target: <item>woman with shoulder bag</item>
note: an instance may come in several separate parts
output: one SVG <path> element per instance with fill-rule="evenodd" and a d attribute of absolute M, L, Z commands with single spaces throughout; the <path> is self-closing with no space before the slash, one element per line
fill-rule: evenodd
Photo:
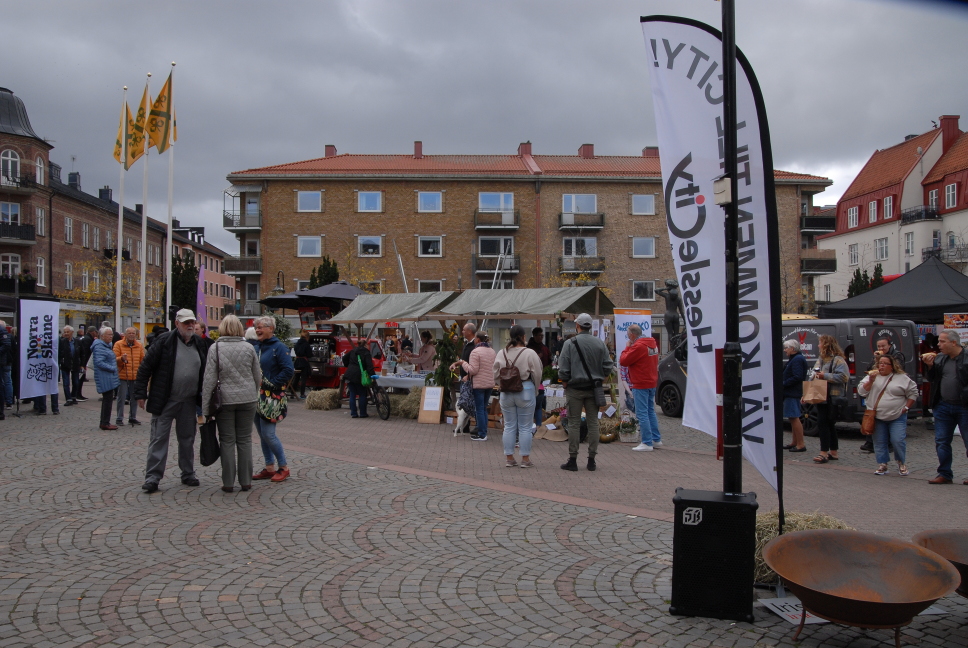
<path fill-rule="evenodd" d="M 357 346 L 343 354 L 342 359 L 343 365 L 346 369 L 344 376 L 348 389 L 351 418 L 367 418 L 367 390 L 363 384 L 363 375 L 373 375 L 374 367 L 368 345 L 367 339 L 361 337 L 357 342 Z"/>
<path fill-rule="evenodd" d="M 258 389 L 261 382 L 262 373 L 255 349 L 244 339 L 244 327 L 235 315 L 227 315 L 218 326 L 219 338 L 211 347 L 207 356 L 202 392 L 202 410 L 206 416 L 215 419 L 219 435 L 223 491 L 232 492 L 237 477 L 242 491 L 250 490 L 253 471 L 251 433 L 258 400 Z"/>
<path fill-rule="evenodd" d="M 282 444 L 276 433 L 277 424 L 285 415 L 287 404 L 284 391 L 294 375 L 294 368 L 288 347 L 275 336 L 275 318 L 268 316 L 262 316 L 255 319 L 255 327 L 258 338 L 257 352 L 262 373 L 259 401 L 254 419 L 259 436 L 265 462 L 265 468 L 251 478 L 255 480 L 269 479 L 273 482 L 285 481 L 290 475 Z M 272 412 L 271 419 L 262 415 L 267 410 Z"/>
<path fill-rule="evenodd" d="M 521 391 L 515 392 L 501 390 L 500 403 L 504 420 L 503 443 L 507 467 L 518 467 L 514 454 L 515 441 L 519 443 L 521 458 L 520 467 L 525 468 L 533 467 L 530 454 L 533 437 L 532 424 L 537 394 L 537 386 L 541 381 L 543 366 L 537 353 L 526 346 L 525 331 L 521 325 L 514 325 L 510 330 L 510 341 L 507 347 L 496 355 L 493 364 L 493 381 L 499 384 L 502 370 L 512 366 L 517 369 L 522 387 Z"/>
<path fill-rule="evenodd" d="M 821 464 L 838 459 L 839 444 L 835 426 L 836 420 L 836 412 L 835 399 L 842 398 L 846 395 L 846 385 L 849 380 L 849 371 L 844 354 L 835 338 L 829 335 L 821 335 L 819 343 L 820 353 L 814 368 L 814 380 L 827 380 L 828 394 L 827 403 L 816 404 L 818 429 L 820 440 L 820 454 L 812 460 Z"/>
<path fill-rule="evenodd" d="M 495 356 L 495 351 L 489 346 L 487 334 L 482 330 L 475 333 L 475 345 L 467 361 L 459 360 L 451 366 L 452 370 L 458 366 L 462 367 L 467 374 L 464 379 L 472 382 L 475 402 L 475 417 L 477 424 L 477 434 L 470 436 L 473 441 L 487 441 L 488 417 L 487 407 L 489 399 L 494 387 L 494 383 L 491 369 Z"/>
<path fill-rule="evenodd" d="M 916 401 L 918 390 L 916 383 L 905 373 L 897 360 L 891 356 L 883 355 L 878 359 L 876 367 L 858 386 L 858 393 L 866 399 L 868 412 L 873 411 L 875 419 L 873 435 L 873 443 L 878 464 L 875 474 L 886 475 L 890 457 L 888 443 L 892 443 L 900 476 L 909 476 L 909 471 L 905 464 L 906 454 L 907 413 Z"/>

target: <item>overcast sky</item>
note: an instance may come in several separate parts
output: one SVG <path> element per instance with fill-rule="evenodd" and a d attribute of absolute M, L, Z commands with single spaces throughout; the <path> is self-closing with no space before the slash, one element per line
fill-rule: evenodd
<path fill-rule="evenodd" d="M 651 14 L 678 14 L 721 27 L 721 4 L 712 0 L 638 1 L 405 1 L 401 0 L 137 2 L 125 1 L 46 2 L 2 0 L 2 70 L 0 82 L 25 102 L 34 130 L 53 144 L 52 161 L 81 173 L 83 189 L 92 194 L 106 184 L 118 191 L 119 166 L 112 157 L 124 84 L 133 107 L 139 102 L 147 72 L 153 73 L 151 89 L 156 94 L 176 60 L 174 95 L 180 138 L 175 148 L 175 216 L 185 225 L 205 225 L 208 240 L 237 255 L 235 238 L 221 229 L 222 194 L 231 171 L 320 157 L 325 144 L 334 144 L 340 153 L 412 153 L 413 140 L 422 140 L 425 154 L 513 154 L 520 142 L 531 140 L 536 154 L 575 154 L 582 143 L 594 143 L 597 155 L 639 155 L 643 146 L 656 144 L 646 51 L 638 17 Z M 968 129 L 968 92 L 963 77 L 968 51 L 968 9 L 958 3 L 888 0 L 737 0 L 737 43 L 751 62 L 763 90 L 777 168 L 829 177 L 836 183 L 816 199 L 819 204 L 833 204 L 872 152 L 928 130 L 941 114 L 962 114 L 962 129 Z M 152 152 L 149 167 L 149 216 L 166 219 L 167 159 Z M 142 162 L 125 177 L 125 205 L 142 201 Z"/>

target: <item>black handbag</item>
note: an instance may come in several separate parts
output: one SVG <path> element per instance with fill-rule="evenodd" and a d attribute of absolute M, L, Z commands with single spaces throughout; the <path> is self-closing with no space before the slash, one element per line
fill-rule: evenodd
<path fill-rule="evenodd" d="M 222 410 L 222 402 L 220 384 L 220 369 L 218 343 L 217 341 L 214 346 L 216 351 L 216 383 L 212 391 L 209 409 L 209 415 L 216 415 Z"/>
<path fill-rule="evenodd" d="M 593 390 L 596 407 L 603 407 L 607 405 L 607 401 L 604 392 L 603 381 L 598 379 L 593 379 Z M 584 369 L 589 378 L 592 376 L 577 340 L 573 341 L 574 346 L 575 345 Z"/>
<path fill-rule="evenodd" d="M 200 442 L 199 460 L 202 466 L 209 466 L 219 460 L 220 456 L 220 445 L 217 437 L 216 426 L 216 422 L 212 420 L 199 426 Z"/>

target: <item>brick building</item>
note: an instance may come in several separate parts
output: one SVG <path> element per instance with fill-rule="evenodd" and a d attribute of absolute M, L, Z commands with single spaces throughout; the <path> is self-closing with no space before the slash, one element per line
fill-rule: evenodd
<path fill-rule="evenodd" d="M 226 253 L 205 240 L 205 227 L 183 227 L 176 218 L 172 223 L 173 241 L 173 254 L 184 259 L 191 257 L 199 271 L 199 290 L 201 303 L 195 304 L 196 316 L 211 330 L 217 329 L 224 315 L 235 313 L 236 293 L 236 279 L 224 272 L 224 260 Z"/>
<path fill-rule="evenodd" d="M 113 321 L 115 271 L 113 261 L 118 249 L 123 250 L 122 277 L 123 295 L 121 316 L 124 326 L 137 325 L 139 317 L 140 263 L 147 262 L 146 289 L 148 322 L 161 322 L 165 268 L 163 264 L 166 229 L 163 224 L 149 219 L 147 245 L 141 241 L 142 215 L 139 210 L 124 209 L 122 237 L 118 241 L 118 204 L 113 202 L 111 188 L 103 187 L 95 197 L 82 191 L 80 173 L 71 172 L 66 184 L 61 181 L 61 167 L 48 159 L 52 147 L 32 130 L 24 103 L 8 89 L 0 88 L 0 260 L 0 292 L 13 293 L 13 277 L 19 276 L 21 294 L 45 294 L 61 298 L 61 324 L 99 323 L 105 319 Z"/>
<path fill-rule="evenodd" d="M 415 142 L 413 155 L 340 155 L 328 144 L 323 158 L 229 173 L 223 226 L 240 240 L 240 256 L 226 257 L 226 272 L 239 278 L 244 314 L 259 313 L 258 301 L 285 278 L 285 291 L 297 290 L 325 255 L 338 263 L 340 277 L 373 292 L 404 292 L 398 253 L 410 292 L 493 287 L 534 288 L 594 282 L 606 289 L 616 306 L 646 308 L 662 313 L 665 301 L 655 298 L 656 284 L 675 276 L 665 222 L 658 148 L 648 146 L 640 156 L 595 156 L 593 144 L 583 144 L 575 156 L 533 155 L 531 143 L 520 144 L 516 155 L 424 155 L 421 142 Z M 778 171 L 776 175 L 783 264 L 787 275 L 790 309 L 800 308 L 801 214 L 813 212 L 812 197 L 831 183 L 826 178 Z"/>

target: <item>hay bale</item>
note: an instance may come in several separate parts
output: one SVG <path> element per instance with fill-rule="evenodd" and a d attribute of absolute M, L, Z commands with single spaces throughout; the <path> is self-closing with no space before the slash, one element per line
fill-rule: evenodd
<path fill-rule="evenodd" d="M 768 584 L 775 584 L 778 580 L 777 574 L 767 566 L 762 556 L 763 547 L 778 535 L 779 521 L 778 511 L 757 514 L 755 531 L 756 537 L 754 577 L 754 582 Z M 785 517 L 784 533 L 814 529 L 834 529 L 855 530 L 836 518 L 817 512 L 811 513 L 797 513 L 786 512 Z"/>
<path fill-rule="evenodd" d="M 399 394 L 389 394 L 391 416 L 396 417 L 403 417 L 401 410 L 401 406 L 407 397 L 407 395 Z"/>
<path fill-rule="evenodd" d="M 307 396 L 305 401 L 307 409 L 325 410 L 340 409 L 340 403 L 339 390 L 335 389 L 326 389 L 324 390 L 317 390 L 313 391 Z"/>
<path fill-rule="evenodd" d="M 419 415 L 422 389 L 418 387 L 411 389 L 409 393 L 400 401 L 399 408 L 399 416 L 411 419 L 417 419 Z"/>

